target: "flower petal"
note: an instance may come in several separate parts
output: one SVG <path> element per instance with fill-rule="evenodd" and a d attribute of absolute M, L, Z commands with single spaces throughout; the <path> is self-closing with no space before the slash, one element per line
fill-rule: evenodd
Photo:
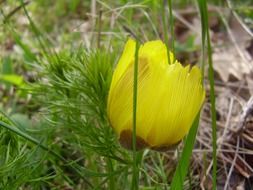
<path fill-rule="evenodd" d="M 129 39 L 126 44 L 124 48 L 124 50 L 115 70 L 113 76 L 111 84 L 111 88 L 113 88 L 117 82 L 124 73 L 130 64 L 133 60 L 134 59 L 136 42 L 134 40 L 130 39 Z"/>
<path fill-rule="evenodd" d="M 133 98 L 133 74 L 134 68 L 132 63 L 131 63 L 127 70 L 111 91 L 108 102 L 108 112 L 111 124 L 115 129 L 118 134 L 119 134 L 124 130 L 132 130 L 132 124 Z M 143 88 L 143 81 L 145 81 L 151 73 L 149 69 L 148 62 L 147 63 L 148 60 L 144 58 L 140 59 L 139 58 L 138 81 L 138 96 L 141 92 Z M 137 133 L 145 133 L 149 132 L 145 130 L 141 131 L 138 131 L 139 127 L 137 127 Z M 138 108 L 141 102 L 140 102 L 138 97 L 137 97 L 138 102 L 137 103 L 137 113 L 138 111 L 139 113 Z M 144 135 L 140 135 L 141 138 Z"/>
<path fill-rule="evenodd" d="M 201 73 L 199 69 L 195 66 L 189 72 L 190 66 L 183 67 L 178 63 L 173 64 L 175 65 L 170 65 L 167 72 L 167 78 L 159 84 L 162 86 L 166 86 L 167 89 L 163 95 L 158 101 L 163 102 L 160 106 L 159 115 L 155 117 L 154 123 L 158 126 L 153 126 L 148 136 L 148 141 L 154 146 L 167 146 L 175 144 L 179 141 L 186 135 L 190 128 L 198 112 L 204 101 L 205 93 L 201 83 Z"/>
<path fill-rule="evenodd" d="M 165 44 L 160 40 L 155 40 L 157 41 L 150 41 L 146 43 L 141 47 L 140 46 L 139 52 L 139 56 L 142 57 L 148 57 L 153 63 L 162 64 L 168 64 L 167 48 Z M 173 53 L 169 52 L 170 56 L 170 62 L 173 63 L 174 59 Z"/>

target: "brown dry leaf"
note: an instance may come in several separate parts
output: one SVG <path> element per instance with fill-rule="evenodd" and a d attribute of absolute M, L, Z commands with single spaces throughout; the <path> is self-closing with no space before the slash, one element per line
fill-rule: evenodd
<path fill-rule="evenodd" d="M 223 82 L 228 82 L 229 80 L 229 76 L 233 76 L 234 77 L 238 80 L 242 80 L 244 76 L 249 74 L 252 68 L 253 61 L 248 59 L 246 61 L 244 57 L 248 57 L 247 52 L 243 50 L 243 55 L 240 55 L 236 48 L 232 46 L 233 47 L 226 48 L 216 49 L 214 53 L 213 54 L 213 63 L 214 69 L 219 75 Z"/>
<path fill-rule="evenodd" d="M 248 43 L 248 42 L 252 37 L 246 32 L 241 23 L 232 15 L 230 15 L 230 21 L 227 26 L 227 39 L 225 40 L 230 40 L 227 47 L 219 48 L 215 49 L 213 56 L 214 66 L 215 71 L 219 74 L 220 78 L 225 82 L 228 82 L 230 76 L 234 77 L 238 80 L 242 80 L 243 78 L 249 74 L 252 69 L 252 65 L 253 61 L 251 56 L 250 55 L 249 51 L 247 51 Z"/>
<path fill-rule="evenodd" d="M 244 26 L 241 25 L 245 23 L 240 23 L 239 20 L 233 15 L 231 15 L 230 18 L 229 23 L 229 27 L 233 36 L 235 37 L 237 43 L 240 44 L 246 44 L 244 43 L 248 41 L 252 38 L 249 34 L 245 29 L 244 27 L 248 27 L 246 25 Z"/>

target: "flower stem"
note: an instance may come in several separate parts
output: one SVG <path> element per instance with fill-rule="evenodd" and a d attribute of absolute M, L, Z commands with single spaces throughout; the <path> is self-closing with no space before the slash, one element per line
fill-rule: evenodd
<path fill-rule="evenodd" d="M 171 36 L 171 51 L 174 55 L 175 54 L 174 49 L 174 22 L 172 9 L 172 5 L 171 0 L 168 0 L 169 15 L 170 30 Z"/>
<path fill-rule="evenodd" d="M 138 81 L 138 57 L 139 47 L 139 43 L 137 40 L 136 42 L 135 56 L 134 69 L 134 76 L 133 81 L 134 79 L 133 92 L 133 126 L 132 139 L 133 161 L 133 165 L 132 184 L 131 189 L 134 190 L 138 190 L 139 188 L 139 184 L 138 186 L 139 180 L 139 170 L 137 157 L 136 144 L 136 129 L 137 103 L 137 99 Z"/>
<path fill-rule="evenodd" d="M 168 63 L 171 64 L 169 49 L 169 44 L 168 33 L 167 18 L 167 14 L 166 10 L 167 4 L 167 0 L 163 0 L 163 3 L 161 4 L 162 14 L 162 18 L 163 32 L 165 44 L 167 48 L 166 47 L 167 51 Z"/>
<path fill-rule="evenodd" d="M 115 180 L 113 175 L 112 175 L 110 176 L 109 177 L 109 189 L 111 190 L 115 190 Z M 113 164 L 111 159 L 109 158 L 107 158 L 107 167 L 108 173 L 113 173 L 114 172 L 113 169 Z"/>

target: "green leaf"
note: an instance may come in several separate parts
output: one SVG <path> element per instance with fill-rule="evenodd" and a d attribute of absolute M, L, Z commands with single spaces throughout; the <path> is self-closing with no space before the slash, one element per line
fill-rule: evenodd
<path fill-rule="evenodd" d="M 191 156 L 194 145 L 197 132 L 199 123 L 199 114 L 198 114 L 193 123 L 189 133 L 185 142 L 185 143 L 181 157 L 178 164 L 172 180 L 171 187 L 170 189 L 173 190 L 179 190 L 183 189 L 183 185 L 188 169 Z"/>

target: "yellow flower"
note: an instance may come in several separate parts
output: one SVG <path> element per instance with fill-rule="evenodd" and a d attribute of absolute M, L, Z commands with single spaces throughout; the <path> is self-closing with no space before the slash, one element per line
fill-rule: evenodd
<path fill-rule="evenodd" d="M 203 103 L 205 96 L 205 92 L 201 80 L 201 72 L 197 66 L 190 67 L 190 66 L 183 67 L 178 61 L 174 60 L 174 55 L 170 52 L 170 59 L 172 64 L 168 64 L 167 51 L 166 46 L 160 40 L 148 42 L 140 46 L 138 60 L 138 81 L 136 127 L 137 149 L 148 147 L 156 149 L 173 146 L 179 142 L 188 132 L 193 122 Z M 114 72 L 109 93 L 107 111 L 111 125 L 115 130 L 119 137 L 121 144 L 127 148 L 131 149 L 132 145 L 133 107 L 133 86 L 134 70 L 135 50 L 136 42 L 130 38 L 125 46 L 123 53 Z"/>

